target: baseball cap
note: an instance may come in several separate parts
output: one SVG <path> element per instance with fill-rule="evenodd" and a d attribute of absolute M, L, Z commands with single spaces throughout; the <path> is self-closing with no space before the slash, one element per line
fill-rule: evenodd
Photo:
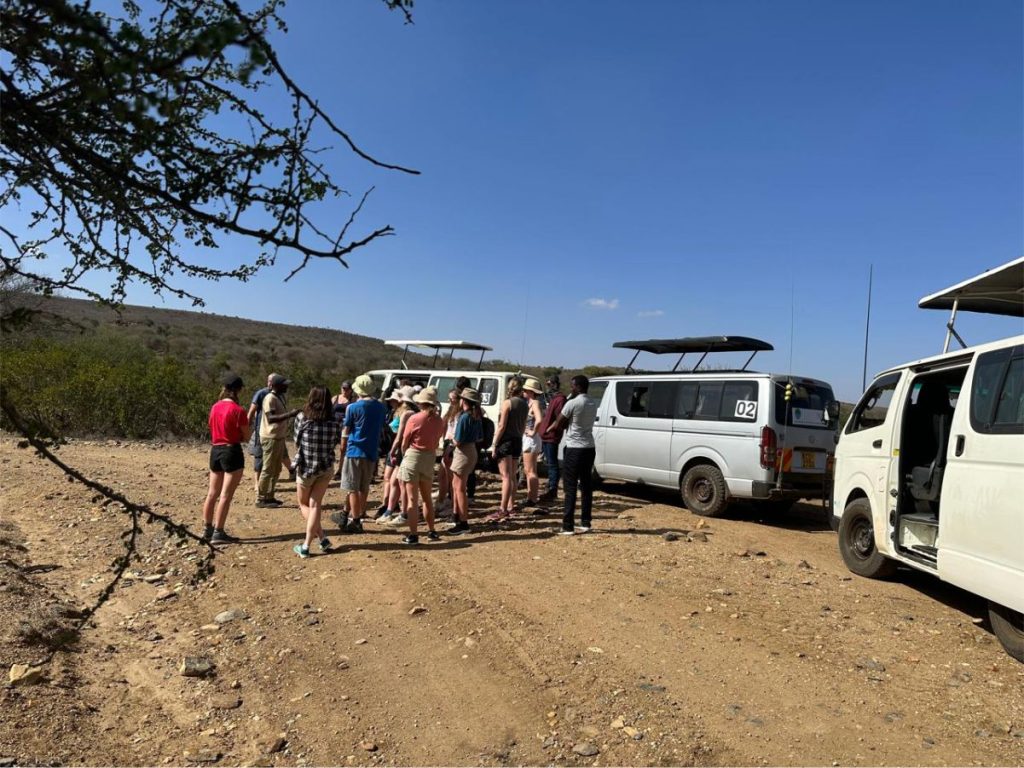
<path fill-rule="evenodd" d="M 225 372 L 221 378 L 221 383 L 224 388 L 230 390 L 241 389 L 243 386 L 243 380 L 239 375 L 233 372 Z"/>
<path fill-rule="evenodd" d="M 275 386 L 288 385 L 292 382 L 284 376 L 280 374 L 274 374 L 271 378 L 271 386 Z"/>

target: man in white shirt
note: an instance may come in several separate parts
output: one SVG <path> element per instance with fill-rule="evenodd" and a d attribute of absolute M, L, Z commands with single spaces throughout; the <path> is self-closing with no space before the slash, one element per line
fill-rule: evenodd
<path fill-rule="evenodd" d="M 576 532 L 586 533 L 591 530 L 593 487 L 593 469 L 596 451 L 593 435 L 593 425 L 597 416 L 598 402 L 588 396 L 589 380 L 585 375 L 576 375 L 571 380 L 571 395 L 557 420 L 547 428 L 546 434 L 555 433 L 560 429 L 565 429 L 562 472 L 564 501 L 564 513 L 561 535 L 572 535 Z M 577 485 L 581 493 L 580 526 L 574 526 Z"/>

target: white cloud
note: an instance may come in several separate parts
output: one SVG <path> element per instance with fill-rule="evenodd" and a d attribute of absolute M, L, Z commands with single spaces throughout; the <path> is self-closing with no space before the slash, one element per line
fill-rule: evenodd
<path fill-rule="evenodd" d="M 582 303 L 585 305 L 593 309 L 606 310 L 614 310 L 618 308 L 619 304 L 619 299 L 615 298 L 611 299 L 597 298 L 588 298 Z"/>
<path fill-rule="evenodd" d="M 641 318 L 652 317 L 659 317 L 665 314 L 663 310 L 659 309 L 653 310 L 646 310 L 637 312 L 637 317 Z"/>

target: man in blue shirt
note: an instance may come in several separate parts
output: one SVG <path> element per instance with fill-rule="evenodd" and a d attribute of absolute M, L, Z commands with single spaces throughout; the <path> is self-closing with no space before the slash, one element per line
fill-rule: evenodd
<path fill-rule="evenodd" d="M 350 518 L 344 527 L 347 533 L 361 533 L 370 484 L 376 469 L 380 439 L 387 412 L 386 405 L 375 398 L 376 384 L 370 376 L 364 374 L 356 378 L 352 385 L 352 389 L 359 399 L 347 406 L 343 423 L 342 448 L 345 457 L 341 480 L 341 488 L 348 492 Z"/>

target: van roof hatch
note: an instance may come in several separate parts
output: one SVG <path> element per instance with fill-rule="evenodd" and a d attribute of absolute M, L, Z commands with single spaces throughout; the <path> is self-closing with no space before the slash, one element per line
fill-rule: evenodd
<path fill-rule="evenodd" d="M 409 347 L 418 347 L 434 349 L 434 356 L 431 367 L 437 368 L 438 359 L 442 350 L 449 350 L 448 359 L 450 365 L 455 350 L 474 351 L 480 351 L 480 358 L 478 362 L 477 371 L 481 368 L 485 351 L 492 351 L 491 347 L 478 343 L 459 340 L 385 340 L 384 345 L 403 347 L 403 353 L 401 364 L 404 369 L 408 369 L 406 358 Z"/>
<path fill-rule="evenodd" d="M 688 337 L 673 339 L 656 339 L 614 342 L 613 348 L 635 349 L 635 353 L 624 371 L 629 374 L 633 369 L 633 364 L 640 352 L 649 352 L 655 354 L 677 354 L 680 356 L 671 370 L 677 371 L 685 355 L 692 352 L 703 353 L 691 370 L 696 371 L 710 352 L 748 352 L 752 353 L 744 365 L 740 370 L 745 371 L 757 352 L 774 350 L 773 346 L 767 342 L 755 338 L 739 336 L 708 336 L 706 337 Z"/>
<path fill-rule="evenodd" d="M 924 297 L 919 302 L 919 308 L 951 310 L 943 352 L 948 352 L 951 338 L 955 337 L 962 347 L 968 346 L 954 328 L 957 312 L 961 311 L 1019 317 L 1024 317 L 1024 257 L 1020 257 L 948 288 Z"/>

